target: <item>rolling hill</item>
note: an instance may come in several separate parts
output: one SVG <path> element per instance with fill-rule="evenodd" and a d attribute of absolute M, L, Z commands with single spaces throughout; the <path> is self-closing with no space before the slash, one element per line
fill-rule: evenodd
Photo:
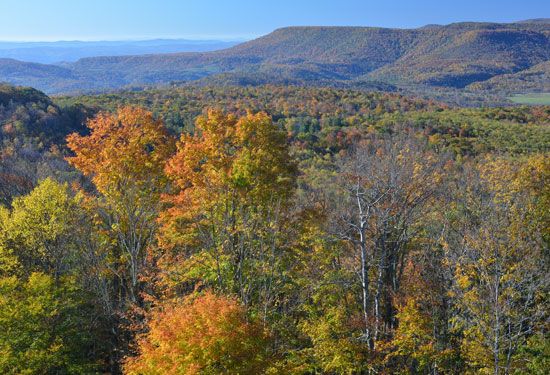
<path fill-rule="evenodd" d="M 436 87 L 462 88 L 500 77 L 525 73 L 550 61 L 550 24 L 543 19 L 507 24 L 483 23 L 458 23 L 444 26 L 432 25 L 416 29 L 394 29 L 363 27 L 291 27 L 279 29 L 263 37 L 222 50 L 211 52 L 92 57 L 60 65 L 35 64 L 16 62 L 12 60 L 0 60 L 0 81 L 36 87 L 50 93 L 103 90 L 132 86 L 152 85 L 191 81 L 245 84 L 265 83 L 346 86 L 386 87 L 418 85 Z M 521 92 L 524 88 L 515 84 Z"/>

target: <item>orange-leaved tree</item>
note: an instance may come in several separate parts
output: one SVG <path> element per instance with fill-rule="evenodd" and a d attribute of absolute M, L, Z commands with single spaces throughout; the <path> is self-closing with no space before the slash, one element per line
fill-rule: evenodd
<path fill-rule="evenodd" d="M 269 339 L 261 325 L 248 320 L 245 308 L 234 299 L 218 296 L 209 291 L 195 298 L 190 297 L 179 304 L 165 306 L 153 312 L 149 326 L 150 330 L 138 342 L 139 356 L 127 359 L 125 369 L 126 374 L 197 374 L 201 373 L 212 374 L 260 374 L 267 367 Z"/>
<path fill-rule="evenodd" d="M 88 122 L 89 135 L 71 134 L 67 139 L 68 146 L 75 154 L 67 160 L 91 179 L 99 194 L 89 195 L 84 201 L 93 218 L 94 228 L 98 240 L 91 242 L 87 248 L 86 258 L 94 271 L 97 290 L 108 317 L 115 317 L 126 312 L 130 305 L 139 306 L 143 304 L 142 294 L 146 287 L 143 277 L 150 264 L 151 252 L 155 244 L 158 213 L 160 209 L 160 195 L 167 190 L 168 181 L 164 173 L 164 165 L 174 149 L 174 141 L 160 120 L 156 120 L 150 112 L 139 108 L 123 107 L 115 113 L 102 113 Z M 115 319 L 112 331 L 119 325 Z M 114 334 L 115 342 L 122 335 Z"/>
<path fill-rule="evenodd" d="M 154 119 L 152 113 L 140 108 L 132 107 L 121 107 L 115 114 L 104 112 L 99 114 L 86 123 L 91 133 L 87 135 L 72 134 L 67 137 L 68 146 L 74 152 L 75 156 L 67 158 L 70 163 L 92 179 L 99 192 L 105 196 L 112 197 L 122 194 L 126 194 L 125 189 L 132 187 L 132 192 L 143 196 L 153 194 L 158 196 L 165 186 L 165 179 L 163 171 L 164 164 L 173 151 L 174 140 L 167 132 L 162 122 Z"/>

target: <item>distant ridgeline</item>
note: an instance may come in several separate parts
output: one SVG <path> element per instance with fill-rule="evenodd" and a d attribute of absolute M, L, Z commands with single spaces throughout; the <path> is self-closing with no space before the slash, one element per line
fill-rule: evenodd
<path fill-rule="evenodd" d="M 169 39 L 153 39 L 149 40 L 101 41 L 67 41 L 45 42 L 0 42 L 0 58 L 6 58 L 37 63 L 50 64 L 64 62 L 73 62 L 85 57 L 130 55 L 185 52 L 202 52 L 218 50 L 231 47 L 239 43 L 233 41 L 201 40 Z"/>
<path fill-rule="evenodd" d="M 508 93 L 541 92 L 550 90 L 550 24 L 544 20 L 529 20 L 510 24 L 482 23 L 457 23 L 444 26 L 430 25 L 416 29 L 394 29 L 363 27 L 291 27 L 279 29 L 263 37 L 226 49 L 210 52 L 159 54 L 84 58 L 72 63 L 53 65 L 23 62 L 10 59 L 0 59 L 0 81 L 35 87 L 51 94 L 102 91 L 114 89 L 196 81 L 205 85 L 241 85 L 282 84 L 346 87 L 391 91 L 397 88 L 419 90 L 458 89 L 472 92 L 490 90 Z"/>

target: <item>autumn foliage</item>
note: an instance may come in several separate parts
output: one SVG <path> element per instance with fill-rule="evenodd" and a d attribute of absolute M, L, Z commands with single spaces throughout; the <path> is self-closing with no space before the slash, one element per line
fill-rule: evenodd
<path fill-rule="evenodd" d="M 248 319 L 245 309 L 236 300 L 226 297 L 218 296 L 211 292 L 207 292 L 195 298 L 191 297 L 178 304 L 167 304 L 153 313 L 150 323 L 150 331 L 139 340 L 139 356 L 129 359 L 125 366 L 126 374 L 260 374 L 266 367 L 268 338 L 262 326 Z"/>
<path fill-rule="evenodd" d="M 191 135 L 183 133 L 177 145 L 177 153 L 166 163 L 166 172 L 179 190 L 173 195 L 166 195 L 164 200 L 172 206 L 162 216 L 165 227 L 165 241 L 173 240 L 177 243 L 185 229 L 177 226 L 182 222 L 188 221 L 205 212 L 232 196 L 236 200 L 245 201 L 259 208 L 263 205 L 287 198 L 291 192 L 294 184 L 295 166 L 289 157 L 285 134 L 276 128 L 266 113 L 248 114 L 240 118 L 211 109 L 206 116 L 199 117 L 196 122 L 195 134 Z"/>
<path fill-rule="evenodd" d="M 140 108 L 130 107 L 122 107 L 114 114 L 102 113 L 87 123 L 90 135 L 81 135 L 74 133 L 67 137 L 67 145 L 76 155 L 68 158 L 69 162 L 85 174 L 91 177 L 98 190 L 104 194 L 108 194 L 130 181 L 134 184 L 141 185 L 150 183 L 152 179 L 162 178 L 164 163 L 172 151 L 173 141 L 164 128 L 162 121 L 153 119 L 152 113 Z"/>
<path fill-rule="evenodd" d="M 93 374 L 483 374 L 546 373 L 550 363 L 548 327 L 548 266 L 550 183 L 548 123 L 550 109 L 455 109 L 389 94 L 368 94 L 345 90 L 265 87 L 154 90 L 99 96 L 89 113 L 106 110 L 70 129 L 66 144 L 58 143 L 46 153 L 30 146 L 39 139 L 17 139 L 25 111 L 15 111 L 0 146 L 0 373 Z M 116 103 L 146 105 L 151 111 L 135 107 L 117 107 Z"/>

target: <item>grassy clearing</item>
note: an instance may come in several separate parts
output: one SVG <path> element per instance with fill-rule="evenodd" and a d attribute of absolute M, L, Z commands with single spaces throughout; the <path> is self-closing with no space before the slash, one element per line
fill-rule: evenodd
<path fill-rule="evenodd" d="M 536 105 L 550 105 L 550 93 L 535 93 L 531 94 L 527 94 L 515 95 L 508 98 L 510 100 L 515 103 L 521 104 Z"/>

